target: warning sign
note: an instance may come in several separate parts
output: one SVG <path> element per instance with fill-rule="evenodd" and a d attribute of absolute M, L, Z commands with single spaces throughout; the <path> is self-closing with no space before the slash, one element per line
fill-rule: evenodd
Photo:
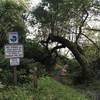
<path fill-rule="evenodd" d="M 23 49 L 23 45 L 15 44 L 7 44 L 9 45 L 5 45 L 4 50 L 5 48 L 5 58 L 23 58 L 24 54 L 23 51 L 24 53 Z"/>

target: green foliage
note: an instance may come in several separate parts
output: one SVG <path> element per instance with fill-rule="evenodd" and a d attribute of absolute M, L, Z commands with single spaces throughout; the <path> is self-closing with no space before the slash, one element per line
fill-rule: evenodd
<path fill-rule="evenodd" d="M 99 93 L 100 89 L 100 80 L 97 80 L 93 81 L 93 82 L 89 84 L 88 88 L 91 90 L 93 90 L 97 92 L 98 91 Z"/>
<path fill-rule="evenodd" d="M 100 53 L 99 53 L 97 48 L 92 44 L 84 44 L 83 48 L 85 55 L 88 60 L 89 61 L 93 61 L 99 58 L 100 58 Z"/>
<path fill-rule="evenodd" d="M 45 66 L 46 70 L 50 71 L 52 68 L 54 64 L 55 66 L 56 61 L 55 56 L 51 56 L 49 51 L 38 43 L 37 43 L 33 41 L 27 41 L 25 45 L 25 58 L 32 58 L 34 61 L 39 62 L 43 65 Z"/>
<path fill-rule="evenodd" d="M 30 79 L 31 81 L 31 76 L 32 72 L 36 66 L 37 69 L 38 77 L 40 77 L 45 74 L 46 74 L 45 70 L 47 71 L 51 71 L 52 68 L 53 70 L 53 65 L 54 65 L 56 61 L 54 60 L 56 59 L 50 56 L 48 51 L 39 44 L 33 41 L 30 40 L 25 43 L 23 44 L 25 45 L 24 50 L 25 57 L 26 58 L 22 59 L 21 60 L 20 66 L 17 66 L 17 73 L 18 79 L 18 83 L 24 83 L 29 82 Z M 8 83 L 11 84 L 12 82 L 12 80 L 10 80 L 14 77 L 12 77 L 13 73 L 13 69 L 11 66 L 10 68 L 9 59 L 7 61 L 4 57 L 2 53 L 0 56 L 0 70 L 1 68 L 0 78 L 2 82 L 8 84 Z"/>
<path fill-rule="evenodd" d="M 97 79 L 95 80 L 100 79 L 100 67 L 99 69 L 100 63 L 100 52 L 98 52 L 98 49 L 93 46 L 95 45 L 91 44 L 84 44 L 83 48 L 84 50 L 85 55 L 89 62 L 91 62 L 90 67 L 89 65 L 90 71 L 91 73 L 92 71 L 93 76 L 92 77 L 94 81 L 95 79 Z"/>
<path fill-rule="evenodd" d="M 11 66 L 10 65 L 9 59 L 7 60 L 2 57 L 2 60 L 0 60 L 0 81 L 4 84 L 12 84 L 13 82 L 13 67 Z M 22 83 L 26 82 L 30 80 L 29 75 L 31 73 L 27 73 L 27 71 L 31 68 L 28 68 L 28 66 L 30 62 L 28 59 L 28 61 L 24 59 L 25 60 L 21 61 L 21 65 L 19 66 L 17 66 L 17 73 L 18 79 L 18 83 Z M 22 63 L 27 62 L 24 64 Z"/>
<path fill-rule="evenodd" d="M 18 88 L 18 86 L 14 87 L 12 86 L 11 88 L 10 86 L 0 90 L 0 99 L 3 100 L 5 99 L 10 100 L 32 100 L 31 96 L 32 94 L 32 89 L 31 85 L 27 84 L 26 85 L 22 85 L 22 87 L 19 86 Z"/>
<path fill-rule="evenodd" d="M 88 97 L 83 94 L 82 94 L 78 91 L 68 86 L 64 86 L 56 81 L 48 77 L 45 78 L 41 78 L 39 81 L 39 85 L 37 90 L 33 90 L 32 88 L 32 84 L 26 84 L 22 86 L 10 87 L 7 88 L 6 86 L 5 88 L 0 90 L 0 99 L 15 100 L 33 100 L 31 99 L 40 100 L 91 100 Z"/>
<path fill-rule="evenodd" d="M 8 32 L 15 31 L 19 32 L 20 35 L 19 36 L 20 43 L 21 42 L 25 40 L 26 29 L 25 24 L 22 18 L 23 11 L 25 10 L 25 6 L 24 5 L 21 1 L 19 2 L 15 0 L 1 0 L 0 3 L 0 46 L 2 47 L 4 44 L 5 43 L 7 42 L 7 38 Z"/>
<path fill-rule="evenodd" d="M 68 74 L 70 81 L 72 81 L 72 84 L 81 84 L 83 80 L 82 78 L 81 67 L 75 59 L 72 59 L 68 61 L 68 72 L 69 76 Z"/>
<path fill-rule="evenodd" d="M 37 73 L 38 77 L 40 77 L 44 75 L 45 73 L 46 75 L 45 68 L 42 64 L 38 63 L 40 62 L 35 62 L 31 59 L 22 59 L 20 65 L 21 66 L 17 66 L 17 76 L 18 84 L 22 84 L 27 83 L 32 79 L 32 74 L 34 69 L 37 68 Z M 6 59 L 4 63 L 3 61 L 1 65 L 0 63 L 0 81 L 4 84 L 12 84 L 13 82 L 13 67 L 9 65 L 9 60 L 6 61 Z"/>
<path fill-rule="evenodd" d="M 41 6 L 40 5 L 37 9 L 32 12 L 36 18 L 38 22 L 40 22 L 46 24 L 51 22 L 52 15 L 51 17 L 51 14 L 47 11 L 43 9 L 45 8 Z M 41 17 L 40 18 L 40 16 L 41 16 Z"/>
<path fill-rule="evenodd" d="M 67 57 L 60 55 L 59 56 L 57 59 L 57 64 L 58 64 L 62 66 L 66 65 L 68 63 L 69 59 Z"/>
<path fill-rule="evenodd" d="M 5 59 L 3 55 L 1 53 L 0 56 L 0 81 L 2 81 L 6 83 L 10 83 L 6 80 L 9 80 L 9 82 L 11 77 L 9 76 L 11 76 L 9 64 L 9 60 Z"/>
<path fill-rule="evenodd" d="M 79 26 L 81 24 L 82 18 L 82 17 L 86 15 L 86 13 L 84 9 L 88 10 L 86 11 L 90 10 L 90 8 L 92 5 L 93 1 L 91 0 L 83 0 L 85 1 L 77 0 L 55 0 L 57 1 L 53 0 L 42 0 L 42 3 L 38 6 L 37 7 L 35 10 L 34 8 L 32 14 L 38 22 L 42 24 L 42 27 L 40 28 L 43 28 L 43 25 L 48 28 L 53 27 L 50 25 L 57 25 L 55 29 L 56 31 L 56 29 L 59 30 L 59 28 L 57 28 L 60 24 L 60 27 L 69 26 L 73 23 L 74 25 Z M 66 28 L 67 30 L 67 27 Z M 63 32 L 62 33 L 63 35 Z"/>

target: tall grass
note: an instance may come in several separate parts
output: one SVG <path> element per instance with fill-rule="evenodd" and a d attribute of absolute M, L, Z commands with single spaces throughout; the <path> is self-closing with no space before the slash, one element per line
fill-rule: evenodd
<path fill-rule="evenodd" d="M 26 84 L 21 86 L 12 87 L 12 86 L 7 87 L 0 90 L 0 100 L 91 100 L 88 97 L 83 94 L 82 94 L 74 89 L 68 86 L 65 86 L 52 79 L 52 78 L 47 77 L 45 78 L 41 78 L 39 81 L 38 87 L 37 89 L 33 89 L 32 86 L 31 82 L 30 84 Z"/>

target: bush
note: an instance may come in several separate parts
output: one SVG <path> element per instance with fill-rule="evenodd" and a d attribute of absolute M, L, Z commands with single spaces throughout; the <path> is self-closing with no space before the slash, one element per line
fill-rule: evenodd
<path fill-rule="evenodd" d="M 38 62 L 36 62 L 32 59 L 21 59 L 21 62 L 19 66 L 17 66 L 17 75 L 18 83 L 22 83 L 21 84 L 25 83 L 30 82 L 31 78 L 32 79 L 31 75 L 33 70 L 35 69 L 33 68 L 37 68 L 37 72 L 39 77 L 40 77 L 44 74 L 45 74 L 44 66 L 40 63 Z M 13 82 L 13 69 L 14 68 L 10 67 L 9 62 L 9 58 L 8 60 L 6 59 L 2 56 L 0 58 L 0 81 L 4 84 L 12 84 Z"/>
<path fill-rule="evenodd" d="M 7 84 L 11 81 L 11 69 L 9 65 L 9 60 L 5 59 L 3 55 L 1 53 L 0 56 L 0 81 L 1 81 Z"/>
<path fill-rule="evenodd" d="M 81 67 L 78 62 L 74 59 L 72 59 L 68 61 L 68 67 L 69 65 L 68 70 L 69 78 L 72 82 L 72 84 L 77 85 L 78 84 L 82 84 L 84 80 L 83 80 L 82 76 L 83 78 L 82 74 L 82 70 Z"/>

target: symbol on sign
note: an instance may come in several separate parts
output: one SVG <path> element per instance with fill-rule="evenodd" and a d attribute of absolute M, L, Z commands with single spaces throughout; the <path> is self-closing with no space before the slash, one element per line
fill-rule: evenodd
<path fill-rule="evenodd" d="M 9 36 L 8 37 L 9 43 L 18 43 L 18 32 L 9 32 Z"/>
<path fill-rule="evenodd" d="M 10 39 L 13 43 L 14 42 L 18 39 L 17 38 L 16 36 L 12 36 L 12 38 Z"/>

